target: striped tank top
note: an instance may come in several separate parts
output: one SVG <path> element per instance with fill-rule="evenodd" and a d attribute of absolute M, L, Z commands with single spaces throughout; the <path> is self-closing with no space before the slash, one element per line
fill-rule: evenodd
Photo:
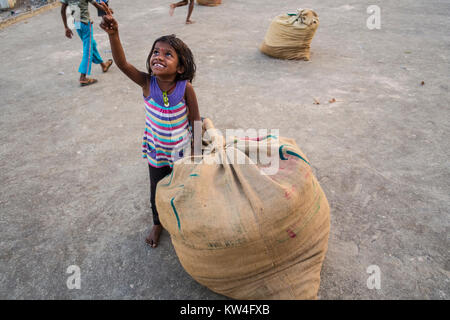
<path fill-rule="evenodd" d="M 166 166 L 173 167 L 173 162 L 183 157 L 185 152 L 185 148 L 190 146 L 191 134 L 189 128 L 189 123 L 187 115 L 187 108 L 184 97 L 187 80 L 178 81 L 173 92 L 168 95 L 169 106 L 164 106 L 163 94 L 157 82 L 156 78 L 152 75 L 150 83 L 150 97 L 144 97 L 145 105 L 146 123 L 143 141 L 143 156 L 152 167 L 160 168 Z"/>

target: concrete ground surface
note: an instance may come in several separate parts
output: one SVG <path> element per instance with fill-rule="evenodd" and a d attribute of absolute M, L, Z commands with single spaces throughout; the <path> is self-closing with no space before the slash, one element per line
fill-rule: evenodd
<path fill-rule="evenodd" d="M 211 118 L 219 129 L 234 128 L 279 129 L 282 136 L 294 138 L 309 159 L 331 205 L 331 228 L 328 251 L 321 274 L 320 299 L 450 299 L 449 222 L 450 187 L 449 144 L 450 4 L 447 0 L 385 1 L 298 1 L 226 0 L 218 7 L 195 6 L 192 18 L 196 24 L 184 25 L 187 7 L 177 8 L 173 17 L 168 16 L 169 0 L 112 1 L 120 28 L 121 39 L 129 61 L 142 71 L 153 41 L 160 35 L 175 33 L 193 50 L 198 69 L 194 83 L 201 115 Z M 76 34 L 72 40 L 65 38 L 59 7 L 0 31 L 0 92 L 1 96 L 0 139 L 0 299 L 226 299 L 199 284 L 184 271 L 178 260 L 167 232 L 163 233 L 159 248 L 151 249 L 143 242 L 152 225 L 149 197 L 148 167 L 141 157 L 141 141 L 144 125 L 144 105 L 140 88 L 129 80 L 114 66 L 104 75 L 96 64 L 92 73 L 100 82 L 90 87 L 79 88 L 77 71 L 82 52 L 81 42 Z M 272 18 L 279 14 L 294 11 L 298 7 L 315 9 L 320 18 L 320 25 L 313 41 L 311 62 L 270 59 L 258 50 Z M 95 8 L 90 7 L 91 16 L 95 21 L 95 37 L 104 58 L 111 58 L 107 36 L 99 27 Z M 69 290 L 66 285 L 69 265 L 78 265 L 81 271 L 81 289 Z M 381 29 L 369 30 L 366 24 L 370 4 L 381 7 Z M 373 264 L 380 268 L 381 289 L 369 289 L 367 268 Z"/>

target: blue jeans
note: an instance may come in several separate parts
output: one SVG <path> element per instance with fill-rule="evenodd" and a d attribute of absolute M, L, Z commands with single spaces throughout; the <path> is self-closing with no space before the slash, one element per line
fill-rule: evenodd
<path fill-rule="evenodd" d="M 77 32 L 81 39 L 83 43 L 83 55 L 81 63 L 78 70 L 79 73 L 90 75 L 91 73 L 91 67 L 92 63 L 99 64 L 103 62 L 99 52 L 98 53 L 96 41 L 93 38 L 93 27 L 92 23 L 87 24 L 83 23 L 79 23 L 79 28 L 77 28 Z"/>

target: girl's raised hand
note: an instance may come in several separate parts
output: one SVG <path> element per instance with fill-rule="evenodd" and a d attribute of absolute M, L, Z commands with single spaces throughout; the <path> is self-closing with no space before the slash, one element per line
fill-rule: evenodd
<path fill-rule="evenodd" d="M 118 24 L 117 22 L 112 15 L 113 13 L 111 9 L 103 2 L 99 4 L 105 12 L 107 14 L 102 17 L 102 22 L 100 23 L 100 27 L 106 32 L 110 35 L 115 35 L 118 31 Z"/>

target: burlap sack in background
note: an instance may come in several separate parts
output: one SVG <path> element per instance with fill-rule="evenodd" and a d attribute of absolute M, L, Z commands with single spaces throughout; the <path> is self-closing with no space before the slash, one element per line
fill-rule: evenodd
<path fill-rule="evenodd" d="M 235 299 L 316 299 L 319 287 L 321 266 L 327 249 L 330 224 L 329 207 L 326 197 L 312 171 L 308 160 L 292 139 L 268 136 L 253 140 L 232 137 L 225 142 L 222 136 L 211 134 L 211 139 L 205 136 L 206 144 L 213 145 L 215 150 L 208 154 L 197 157 L 198 163 L 192 163 L 192 157 L 185 157 L 175 163 L 172 173 L 157 184 L 156 202 L 161 223 L 169 233 L 177 255 L 183 267 L 195 280 L 216 292 Z M 261 170 L 267 167 L 258 160 L 253 162 L 247 157 L 262 148 L 269 151 L 269 155 L 279 160 L 276 175 L 261 175 Z M 213 128 L 212 121 L 204 119 L 204 130 Z M 246 158 L 247 164 L 235 164 L 237 156 Z M 223 163 L 212 163 L 214 157 L 221 158 Z"/>
<path fill-rule="evenodd" d="M 313 37 L 319 25 L 319 19 L 316 13 L 309 9 L 297 9 L 297 15 L 282 14 L 273 19 L 266 34 L 263 42 L 260 47 L 261 52 L 273 57 L 283 59 L 310 60 L 310 45 Z"/>
<path fill-rule="evenodd" d="M 215 6 L 220 5 L 222 1 L 220 0 L 197 0 L 197 2 L 199 5 L 210 6 Z"/>

